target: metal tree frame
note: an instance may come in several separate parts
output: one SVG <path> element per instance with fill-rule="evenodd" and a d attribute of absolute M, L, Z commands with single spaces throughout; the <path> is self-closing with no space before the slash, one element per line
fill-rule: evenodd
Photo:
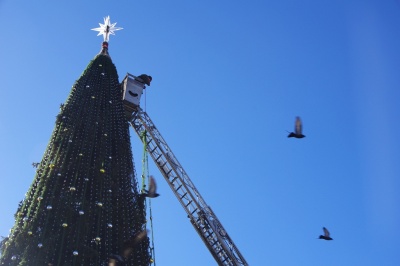
<path fill-rule="evenodd" d="M 144 112 L 138 105 L 133 112 L 129 120 L 131 125 L 138 135 L 141 140 L 147 139 L 147 150 L 167 182 L 177 198 L 185 210 L 192 224 L 215 259 L 220 266 L 229 266 L 248 265 L 247 263 L 210 207 L 206 203 L 175 156 L 146 112 Z M 146 138 L 140 138 L 145 134 Z"/>

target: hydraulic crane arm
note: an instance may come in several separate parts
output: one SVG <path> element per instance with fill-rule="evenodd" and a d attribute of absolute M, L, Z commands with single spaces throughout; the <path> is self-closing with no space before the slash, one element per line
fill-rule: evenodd
<path fill-rule="evenodd" d="M 217 262 L 221 266 L 231 266 L 248 265 L 228 234 L 212 210 L 206 203 L 167 144 L 146 112 L 145 113 L 138 105 L 133 112 L 129 122 L 140 138 L 145 133 L 146 138 L 141 138 L 147 140 L 147 150 L 177 198 L 185 210 L 192 224 Z"/>

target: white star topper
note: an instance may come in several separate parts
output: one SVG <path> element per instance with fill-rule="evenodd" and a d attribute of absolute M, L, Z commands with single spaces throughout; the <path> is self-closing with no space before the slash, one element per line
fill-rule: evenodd
<path fill-rule="evenodd" d="M 96 36 L 103 35 L 104 41 L 107 42 L 109 41 L 109 35 L 115 35 L 114 31 L 120 30 L 124 28 L 119 27 L 115 27 L 115 26 L 117 23 L 110 24 L 110 17 L 108 16 L 104 18 L 104 24 L 99 23 L 100 27 L 91 29 L 91 30 L 98 31 L 99 31 L 99 34 Z"/>

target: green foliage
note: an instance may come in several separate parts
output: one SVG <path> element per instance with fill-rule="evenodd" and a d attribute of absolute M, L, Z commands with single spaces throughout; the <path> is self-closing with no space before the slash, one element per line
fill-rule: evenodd
<path fill-rule="evenodd" d="M 119 254 L 124 242 L 142 230 L 145 223 L 143 204 L 139 204 L 136 179 L 131 177 L 135 174 L 130 143 L 129 129 L 125 116 L 122 99 L 122 91 L 115 66 L 108 55 L 97 55 L 89 64 L 72 88 L 69 96 L 57 115 L 54 129 L 33 181 L 24 199 L 19 205 L 15 216 L 16 220 L 9 237 L 1 242 L 1 252 L 0 265 L 66 265 L 104 265 L 111 254 Z M 148 239 L 145 239 L 133 253 L 126 265 L 149 265 L 150 260 Z"/>

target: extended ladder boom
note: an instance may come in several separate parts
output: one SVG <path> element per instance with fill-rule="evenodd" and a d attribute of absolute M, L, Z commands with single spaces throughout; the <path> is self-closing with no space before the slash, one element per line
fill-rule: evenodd
<path fill-rule="evenodd" d="M 178 161 L 150 118 L 140 107 L 137 107 L 131 117 L 129 122 L 139 137 L 146 135 L 147 145 L 147 150 L 177 198 L 185 210 L 192 224 L 219 265 L 224 266 L 229 266 L 248 265 L 247 263 L 210 207 L 205 202 Z"/>

